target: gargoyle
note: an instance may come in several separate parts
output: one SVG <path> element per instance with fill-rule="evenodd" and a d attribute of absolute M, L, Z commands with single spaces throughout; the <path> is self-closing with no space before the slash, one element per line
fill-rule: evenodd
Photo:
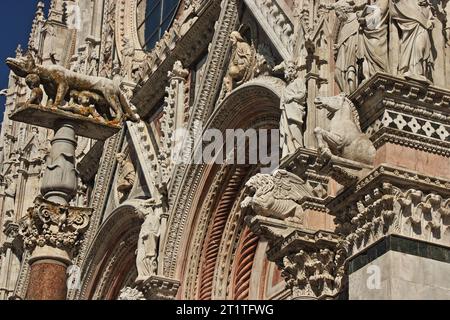
<path fill-rule="evenodd" d="M 276 170 L 273 175 L 263 174 L 258 174 L 252 177 L 246 184 L 246 192 L 249 194 L 240 205 L 244 209 L 249 207 L 258 215 L 286 221 L 290 222 L 303 223 L 304 213 L 302 207 L 296 202 L 307 196 L 313 195 L 313 189 L 297 176 L 284 170 Z"/>
<path fill-rule="evenodd" d="M 130 104 L 116 83 L 112 80 L 100 77 L 89 76 L 71 71 L 59 65 L 40 65 L 36 63 L 31 53 L 19 58 L 9 58 L 5 61 L 9 67 L 17 76 L 25 78 L 31 74 L 36 74 L 44 88 L 45 92 L 49 98 L 47 107 L 55 109 L 60 108 L 64 102 L 70 101 L 70 93 L 74 90 L 80 92 L 89 92 L 99 95 L 105 99 L 110 107 L 114 112 L 116 118 L 110 122 L 116 124 L 125 119 L 135 121 L 139 121 L 139 117 L 133 110 Z"/>
<path fill-rule="evenodd" d="M 315 99 L 315 104 L 318 109 L 325 109 L 329 112 L 328 116 L 330 120 L 328 131 L 322 128 L 316 128 L 314 132 L 318 142 L 319 153 L 321 157 L 330 159 L 333 155 L 335 156 L 373 166 L 376 150 L 373 144 L 367 135 L 363 134 L 360 126 L 358 113 L 354 104 L 347 97 L 344 93 L 339 95 L 331 97 L 320 97 Z"/>

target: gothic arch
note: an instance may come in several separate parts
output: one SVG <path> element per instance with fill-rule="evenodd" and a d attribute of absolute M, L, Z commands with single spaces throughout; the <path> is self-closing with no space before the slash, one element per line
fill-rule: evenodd
<path fill-rule="evenodd" d="M 83 286 L 79 294 L 79 299 L 116 299 L 124 286 L 128 284 L 129 279 L 133 279 L 136 277 L 130 277 L 130 273 L 136 273 L 135 260 L 135 252 L 137 248 L 139 231 L 142 223 L 140 209 L 139 205 L 141 200 L 130 200 L 115 209 L 102 225 L 95 239 L 89 249 L 85 265 L 83 265 L 81 270 Z"/>
<path fill-rule="evenodd" d="M 231 295 L 243 299 L 248 297 L 247 285 L 250 280 L 252 262 L 259 240 L 245 230 L 239 206 L 244 185 L 248 178 L 258 170 L 255 166 L 243 165 L 203 165 L 189 166 L 179 190 L 183 190 L 176 199 L 170 217 L 167 234 L 164 244 L 164 275 L 177 279 L 181 279 L 183 284 L 179 292 L 179 297 L 187 299 L 221 299 Z M 268 129 L 278 128 L 280 113 L 280 97 L 285 84 L 281 80 L 271 77 L 262 77 L 253 80 L 234 90 L 214 111 L 205 128 L 220 129 L 223 133 L 227 129 L 263 128 Z M 238 291 L 231 280 L 238 276 L 245 280 L 236 284 Z M 187 195 L 188 199 L 180 199 L 181 194 Z M 233 255 L 238 257 L 238 262 L 234 263 Z"/>
<path fill-rule="evenodd" d="M 124 59 L 122 53 L 125 48 L 124 45 L 125 41 L 130 41 L 132 46 L 137 49 L 141 49 L 141 45 L 138 37 L 137 26 L 137 8 L 138 0 L 117 0 L 116 16 L 115 35 L 116 40 L 117 52 L 119 58 L 122 63 Z M 140 58 L 143 58 L 143 52 L 139 51 Z"/>

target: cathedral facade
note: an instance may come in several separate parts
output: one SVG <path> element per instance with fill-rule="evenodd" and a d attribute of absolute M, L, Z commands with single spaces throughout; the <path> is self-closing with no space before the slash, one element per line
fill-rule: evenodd
<path fill-rule="evenodd" d="M 6 61 L 11 70 L 0 144 L 0 299 L 137 300 L 169 299 L 186 300 L 369 299 L 450 299 L 450 175 L 450 1 L 361 0 L 52 0 L 49 9 L 39 2 L 27 46 Z"/>

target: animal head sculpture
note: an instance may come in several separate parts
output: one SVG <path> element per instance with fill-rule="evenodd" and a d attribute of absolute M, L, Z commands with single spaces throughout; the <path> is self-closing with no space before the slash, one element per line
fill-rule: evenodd
<path fill-rule="evenodd" d="M 6 63 L 11 70 L 18 76 L 24 78 L 31 74 L 35 73 L 36 63 L 34 58 L 30 52 L 27 53 L 27 54 L 19 58 L 7 58 Z"/>

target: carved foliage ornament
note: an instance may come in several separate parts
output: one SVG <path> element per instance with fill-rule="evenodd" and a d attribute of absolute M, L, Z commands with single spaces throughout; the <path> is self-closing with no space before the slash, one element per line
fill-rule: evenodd
<path fill-rule="evenodd" d="M 304 297 L 311 297 L 322 298 L 334 296 L 340 292 L 344 273 L 344 267 L 343 260 L 340 255 L 329 249 L 325 248 L 311 251 L 299 250 L 299 252 L 285 256 L 282 260 L 277 261 L 277 265 L 282 269 L 282 276 L 286 279 L 287 288 L 292 289 L 292 295 L 295 300 Z"/>
<path fill-rule="evenodd" d="M 80 244 L 82 239 L 82 235 L 87 229 L 89 224 L 91 213 L 91 209 L 62 206 L 39 197 L 35 199 L 34 207 L 29 209 L 26 217 L 20 221 L 20 231 L 24 241 L 25 248 L 32 250 L 37 246 L 43 247 L 46 245 L 70 251 Z"/>
<path fill-rule="evenodd" d="M 374 189 L 361 200 L 352 205 L 344 212 L 340 212 L 337 217 L 338 227 L 337 231 L 346 235 L 346 244 L 350 252 L 361 249 L 376 241 L 385 235 L 393 233 L 437 243 L 450 245 L 450 199 L 445 199 L 435 193 L 426 194 L 422 191 L 413 189 L 404 191 L 389 183 L 385 183 L 379 188 Z"/>

